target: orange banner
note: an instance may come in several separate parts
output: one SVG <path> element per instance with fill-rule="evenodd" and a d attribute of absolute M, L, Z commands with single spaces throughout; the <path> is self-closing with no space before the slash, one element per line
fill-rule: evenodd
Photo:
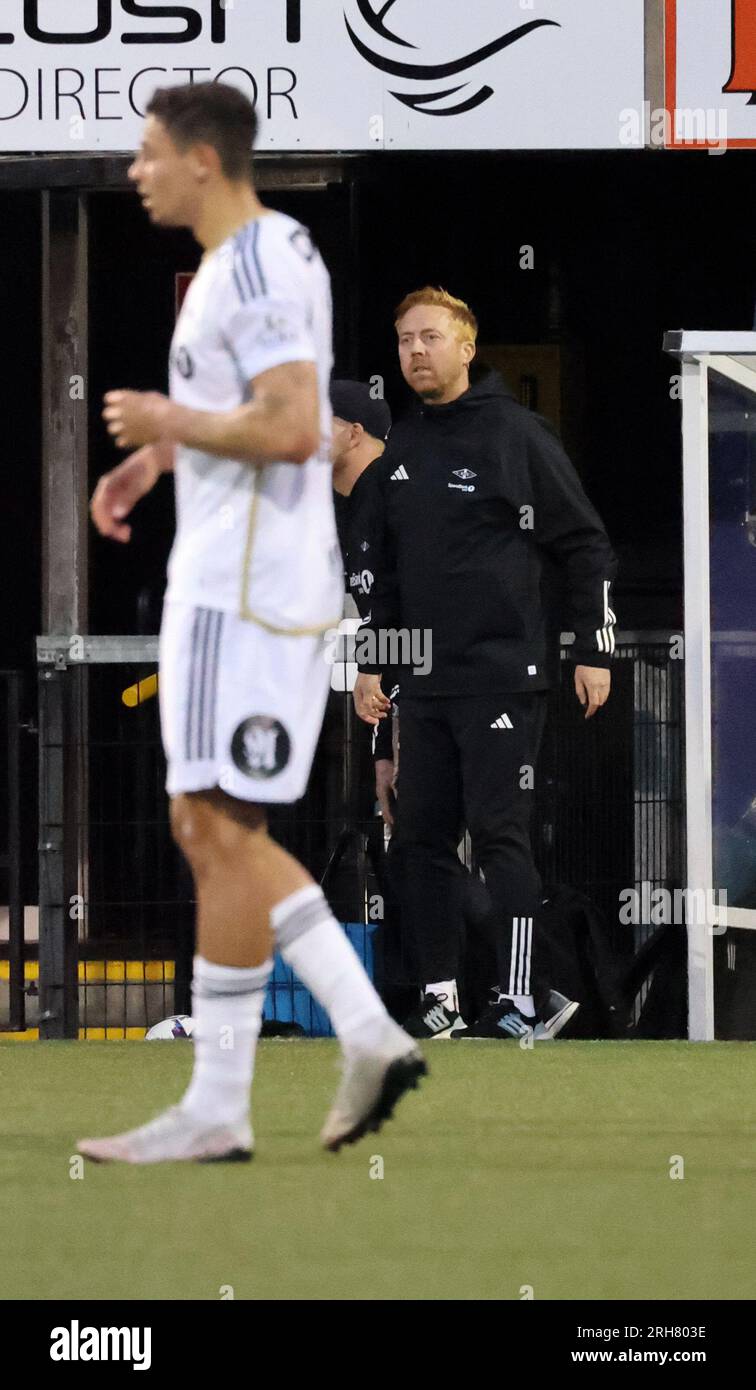
<path fill-rule="evenodd" d="M 756 0 L 732 0 L 732 68 L 730 77 L 722 91 L 736 93 L 742 92 L 756 93 Z"/>

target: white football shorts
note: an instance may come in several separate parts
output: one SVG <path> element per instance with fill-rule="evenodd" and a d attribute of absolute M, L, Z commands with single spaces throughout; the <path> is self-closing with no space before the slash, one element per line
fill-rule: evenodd
<path fill-rule="evenodd" d="M 171 601 L 164 604 L 160 641 L 159 693 L 163 744 L 168 764 L 166 789 L 170 795 L 219 787 L 240 800 L 263 803 L 291 803 L 304 795 L 322 723 L 330 682 L 331 668 L 327 659 L 327 647 L 322 635 L 278 635 L 229 612 Z"/>

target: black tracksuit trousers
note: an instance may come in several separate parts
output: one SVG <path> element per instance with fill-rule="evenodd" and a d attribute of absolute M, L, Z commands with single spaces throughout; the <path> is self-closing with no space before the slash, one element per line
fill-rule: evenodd
<path fill-rule="evenodd" d="M 410 934 L 422 984 L 458 977 L 462 888 L 464 884 L 457 853 L 462 828 L 466 826 L 493 905 L 499 988 L 508 995 L 530 995 L 534 932 L 541 903 L 541 881 L 532 857 L 529 828 L 534 795 L 535 769 L 547 711 L 548 692 L 401 699 L 398 788 L 399 834 L 402 856 L 402 920 Z"/>

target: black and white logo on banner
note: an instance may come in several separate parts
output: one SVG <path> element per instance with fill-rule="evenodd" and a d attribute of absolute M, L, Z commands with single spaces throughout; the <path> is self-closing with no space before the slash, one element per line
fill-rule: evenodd
<path fill-rule="evenodd" d="M 425 31 L 425 44 L 415 25 L 411 31 L 418 41 L 414 42 L 408 37 L 408 21 L 418 18 L 419 10 L 404 0 L 351 0 L 344 13 L 347 30 L 356 50 L 371 65 L 390 77 L 421 84 L 423 89 L 391 90 L 391 96 L 416 111 L 433 116 L 457 116 L 474 109 L 494 95 L 492 86 L 467 78 L 480 64 L 544 27 L 561 27 L 555 19 L 535 18 L 498 33 L 494 31 L 488 41 L 465 50 L 462 43 L 442 61 L 428 61 L 423 51 L 429 40 L 439 33 L 457 33 L 460 28 L 460 18 L 470 0 L 449 0 L 422 5 L 422 27 Z M 455 85 L 428 88 L 428 83 L 447 83 L 451 79 Z M 370 31 L 363 40 L 357 29 Z M 502 21 L 498 19 L 496 27 L 500 32 Z"/>

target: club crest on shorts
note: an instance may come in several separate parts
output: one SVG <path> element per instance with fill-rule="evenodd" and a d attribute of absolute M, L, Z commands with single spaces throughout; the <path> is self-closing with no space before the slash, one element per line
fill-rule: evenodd
<path fill-rule="evenodd" d="M 280 773 L 289 762 L 291 746 L 289 735 L 281 722 L 270 716 L 251 716 L 240 723 L 234 733 L 231 743 L 231 753 L 234 764 L 245 775 L 255 779 L 267 779 Z"/>

